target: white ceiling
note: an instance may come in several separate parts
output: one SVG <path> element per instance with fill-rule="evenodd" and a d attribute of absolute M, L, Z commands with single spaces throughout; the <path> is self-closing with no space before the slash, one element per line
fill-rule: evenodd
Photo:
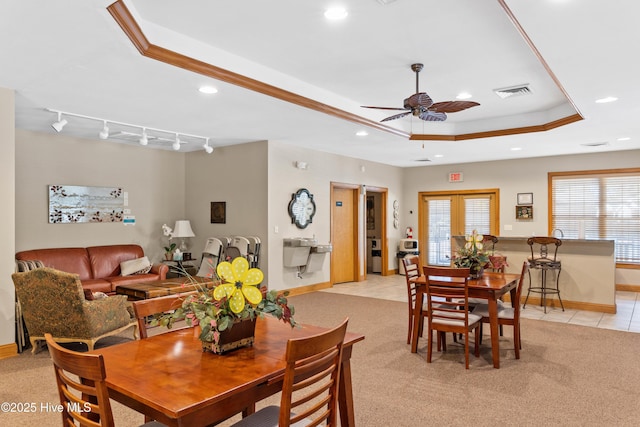
<path fill-rule="evenodd" d="M 209 138 L 213 147 L 263 140 L 271 140 L 397 166 L 418 166 L 618 150 L 640 149 L 640 107 L 639 62 L 640 29 L 635 21 L 640 14 L 640 3 L 629 0 L 503 0 L 406 0 L 278 0 L 270 3 L 260 0 L 123 0 L 150 43 L 268 84 L 375 123 L 398 112 L 360 108 L 364 105 L 402 107 L 402 101 L 415 92 L 415 77 L 409 66 L 416 61 L 425 64 L 420 76 L 420 91 L 426 92 L 437 102 L 452 100 L 464 90 L 481 106 L 449 115 L 447 122 L 424 122 L 411 116 L 385 123 L 401 133 L 447 137 L 544 124 L 579 113 L 583 120 L 543 132 L 453 141 L 437 140 L 419 141 L 297 105 L 142 56 L 107 10 L 111 0 L 58 0 L 54 2 L 4 0 L 0 17 L 0 86 L 16 90 L 16 127 L 55 134 L 50 125 L 57 117 L 46 108 Z M 98 140 L 101 122 L 71 117 L 62 134 Z M 531 95 L 501 99 L 492 90 L 529 83 Z M 324 9 L 338 3 L 350 12 L 344 21 L 330 22 L 323 17 Z M 181 151 L 201 150 L 203 140 L 184 138 Z M 205 96 L 196 90 L 205 83 L 215 86 L 219 93 Z M 616 103 L 598 104 L 594 100 L 608 96 L 620 98 Z M 149 148 L 171 149 L 171 142 L 151 142 Z M 111 132 L 141 130 L 110 124 Z M 369 136 L 357 137 L 355 132 L 365 129 Z M 111 138 L 114 143 L 138 144 Z"/>

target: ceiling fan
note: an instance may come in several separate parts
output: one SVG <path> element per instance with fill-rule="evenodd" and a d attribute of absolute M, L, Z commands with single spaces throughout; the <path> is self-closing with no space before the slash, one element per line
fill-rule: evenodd
<path fill-rule="evenodd" d="M 425 121 L 444 121 L 448 118 L 446 113 L 458 112 L 481 104 L 471 101 L 449 101 L 434 103 L 431 97 L 426 92 L 419 92 L 419 73 L 423 67 L 422 63 L 411 64 L 411 69 L 416 73 L 416 93 L 412 95 L 404 100 L 404 108 L 365 106 L 362 108 L 368 108 L 388 110 L 398 110 L 406 112 L 393 115 L 380 121 L 384 122 L 404 117 L 411 114 Z"/>

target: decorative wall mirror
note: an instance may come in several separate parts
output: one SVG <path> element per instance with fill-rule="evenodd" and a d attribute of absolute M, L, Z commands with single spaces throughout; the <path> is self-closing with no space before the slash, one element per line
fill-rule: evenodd
<path fill-rule="evenodd" d="M 299 189 L 296 193 L 292 194 L 292 198 L 288 206 L 288 211 L 293 223 L 299 228 L 302 229 L 306 228 L 312 221 L 312 219 L 316 212 L 316 206 L 311 193 L 306 189 Z"/>

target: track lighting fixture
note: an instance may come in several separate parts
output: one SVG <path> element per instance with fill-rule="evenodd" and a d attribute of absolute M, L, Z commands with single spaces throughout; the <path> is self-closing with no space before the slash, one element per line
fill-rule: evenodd
<path fill-rule="evenodd" d="M 139 137 L 138 141 L 140 145 L 145 146 L 151 141 L 155 145 L 171 143 L 173 150 L 179 151 L 182 144 L 187 144 L 194 139 L 201 139 L 206 142 L 202 146 L 206 153 L 210 154 L 214 151 L 214 147 L 210 146 L 208 137 L 177 132 L 126 123 L 57 110 L 49 109 L 46 110 L 57 114 L 57 121 L 51 124 L 55 131 L 60 133 L 68 121 L 61 117 L 64 115 L 102 122 L 103 126 L 102 130 L 98 134 L 99 138 L 103 140 L 119 137 L 130 141 L 132 137 Z M 137 128 L 139 133 L 126 130 L 120 130 L 120 128 Z M 112 133 L 108 124 L 116 125 L 117 131 Z M 174 139 L 169 136 L 163 136 L 159 134 L 165 134 L 174 135 Z M 147 132 L 151 130 L 151 135 Z"/>
<path fill-rule="evenodd" d="M 207 154 L 211 154 L 214 150 L 214 148 L 209 145 L 209 138 L 207 138 L 205 143 L 203 146 L 204 149 Z"/>
<path fill-rule="evenodd" d="M 57 132 L 60 132 L 63 128 L 68 122 L 66 119 L 62 119 L 62 112 L 58 112 L 58 120 L 52 124 L 53 129 Z"/>
<path fill-rule="evenodd" d="M 141 137 L 139 141 L 140 145 L 145 146 L 148 144 L 148 137 L 146 132 L 146 128 L 143 128 Z"/>
<path fill-rule="evenodd" d="M 99 137 L 100 139 L 104 140 L 108 139 L 109 135 L 109 129 L 106 121 L 103 121 L 103 128 L 101 132 L 100 130 Z"/>

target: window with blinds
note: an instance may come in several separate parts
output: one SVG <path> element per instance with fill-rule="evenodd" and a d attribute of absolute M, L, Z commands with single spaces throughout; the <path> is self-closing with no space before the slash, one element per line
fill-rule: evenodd
<path fill-rule="evenodd" d="M 617 171 L 563 173 L 559 174 L 550 173 L 552 206 L 552 229 L 561 229 L 565 238 L 586 239 L 604 239 L 615 240 L 615 252 L 616 262 L 622 264 L 640 264 L 640 170 L 623 170 Z"/>
<path fill-rule="evenodd" d="M 477 198 L 464 197 L 465 220 L 465 235 L 471 235 L 474 229 L 481 234 L 491 234 L 491 200 L 489 197 Z"/>

